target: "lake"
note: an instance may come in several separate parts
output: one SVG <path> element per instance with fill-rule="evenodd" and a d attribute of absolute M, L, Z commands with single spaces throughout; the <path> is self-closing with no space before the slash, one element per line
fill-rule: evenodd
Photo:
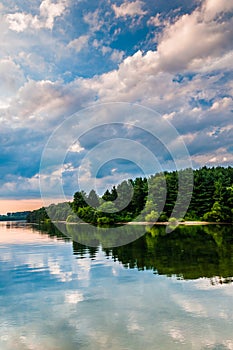
<path fill-rule="evenodd" d="M 129 244 L 115 248 L 87 247 L 61 235 L 57 229 L 51 226 L 48 232 L 42 227 L 33 227 L 28 225 L 1 222 L 0 230 L 0 350 L 43 350 L 103 350 L 206 349 L 233 349 L 233 233 L 232 226 L 215 225 L 188 227 L 180 227 L 170 234 L 166 234 L 164 227 L 156 227 L 147 230 L 144 236 Z"/>

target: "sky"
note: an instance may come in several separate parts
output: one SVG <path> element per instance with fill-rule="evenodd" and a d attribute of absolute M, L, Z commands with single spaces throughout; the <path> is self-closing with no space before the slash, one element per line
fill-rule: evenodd
<path fill-rule="evenodd" d="M 80 176 L 85 190 L 94 184 L 101 190 L 125 178 L 134 177 L 141 173 L 142 169 L 130 159 L 133 152 L 129 152 L 129 157 L 124 156 L 125 143 L 118 142 L 119 158 L 114 160 L 115 153 L 101 165 L 92 165 L 86 155 L 100 143 L 115 137 L 141 142 L 147 150 L 156 150 L 157 164 L 154 168 L 164 170 L 176 168 L 169 152 L 181 138 L 186 146 L 193 168 L 204 166 L 233 165 L 233 133 L 233 93 L 233 0 L 166 0 L 129 1 L 109 0 L 102 1 L 70 0 L 35 0 L 30 2 L 23 0 L 0 1 L 0 173 L 0 214 L 10 210 L 13 202 L 17 200 L 19 210 L 26 210 L 40 206 L 40 176 L 49 177 L 48 171 L 41 175 L 40 164 L 51 136 L 58 129 L 54 152 L 59 154 L 61 147 L 66 147 L 66 154 L 60 174 L 67 198 L 71 198 L 77 187 L 77 172 L 82 164 L 85 171 Z M 150 125 L 158 125 L 162 122 L 172 126 L 177 131 L 170 145 L 155 144 L 148 132 Z M 73 122 L 82 132 L 78 141 L 72 136 L 69 144 L 69 131 L 64 129 L 66 122 L 75 112 L 77 116 Z M 115 125 L 130 108 L 132 113 L 138 112 L 140 122 L 130 126 Z M 56 188 L 55 175 L 59 169 L 50 167 L 50 182 L 46 182 L 48 187 Z M 94 119 L 107 124 L 101 128 L 95 123 Z M 111 107 L 98 108 L 103 103 Z M 143 130 L 148 126 L 144 133 L 138 129 L 142 125 Z M 57 197 L 52 190 L 49 195 Z M 141 145 L 140 153 L 145 152 Z M 103 117 L 108 111 L 108 118 Z"/>

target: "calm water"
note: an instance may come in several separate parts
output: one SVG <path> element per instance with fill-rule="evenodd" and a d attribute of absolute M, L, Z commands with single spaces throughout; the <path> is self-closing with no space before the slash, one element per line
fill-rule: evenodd
<path fill-rule="evenodd" d="M 165 235 L 164 228 L 155 228 L 136 241 L 126 246 L 112 249 L 89 248 L 57 236 L 54 228 L 51 235 L 33 228 L 0 223 L 0 350 L 16 350 L 20 349 L 73 350 L 82 349 L 107 350 L 202 349 L 233 349 L 233 237 L 232 226 L 214 226 L 181 228 L 169 235 Z"/>

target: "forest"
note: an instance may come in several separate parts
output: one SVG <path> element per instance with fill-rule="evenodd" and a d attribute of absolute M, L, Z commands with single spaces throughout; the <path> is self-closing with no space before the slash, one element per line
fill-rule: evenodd
<path fill-rule="evenodd" d="M 25 211 L 21 212 L 9 212 L 5 215 L 0 215 L 0 221 L 15 221 L 26 220 L 28 216 L 30 213 L 30 211 Z"/>
<path fill-rule="evenodd" d="M 64 203 L 52 204 L 48 208 L 43 208 L 30 212 L 27 217 L 27 221 L 36 223 L 45 221 L 87 222 L 97 226 L 108 225 L 133 221 L 159 222 L 176 221 L 197 221 L 220 222 L 233 223 L 233 167 L 220 167 L 207 168 L 206 166 L 196 170 L 187 169 L 176 171 L 158 173 L 147 178 L 140 177 L 123 181 L 118 185 L 106 190 L 104 194 L 100 196 L 92 189 L 88 195 L 84 191 L 74 193 L 73 201 Z M 182 196 L 180 201 L 186 202 L 186 197 L 191 199 L 186 212 L 184 216 L 180 214 L 183 210 L 177 210 L 175 205 L 178 200 L 179 187 L 180 179 L 182 179 Z M 189 182 L 191 171 L 193 175 L 193 189 Z"/>

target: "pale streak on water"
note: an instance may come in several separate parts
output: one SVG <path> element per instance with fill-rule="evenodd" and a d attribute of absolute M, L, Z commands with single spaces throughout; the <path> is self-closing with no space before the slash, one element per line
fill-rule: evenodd
<path fill-rule="evenodd" d="M 75 350 L 79 349 L 92 350 L 147 350 L 164 349 L 168 350 L 193 349 L 233 349 L 233 285 L 229 284 L 212 286 L 208 279 L 201 279 L 184 281 L 176 278 L 156 275 L 151 271 L 141 271 L 124 268 L 121 263 L 105 256 L 100 247 L 93 258 L 86 251 L 83 257 L 73 255 L 72 242 L 66 242 L 60 239 L 50 237 L 28 227 L 6 227 L 6 223 L 0 223 L 0 350 Z"/>

